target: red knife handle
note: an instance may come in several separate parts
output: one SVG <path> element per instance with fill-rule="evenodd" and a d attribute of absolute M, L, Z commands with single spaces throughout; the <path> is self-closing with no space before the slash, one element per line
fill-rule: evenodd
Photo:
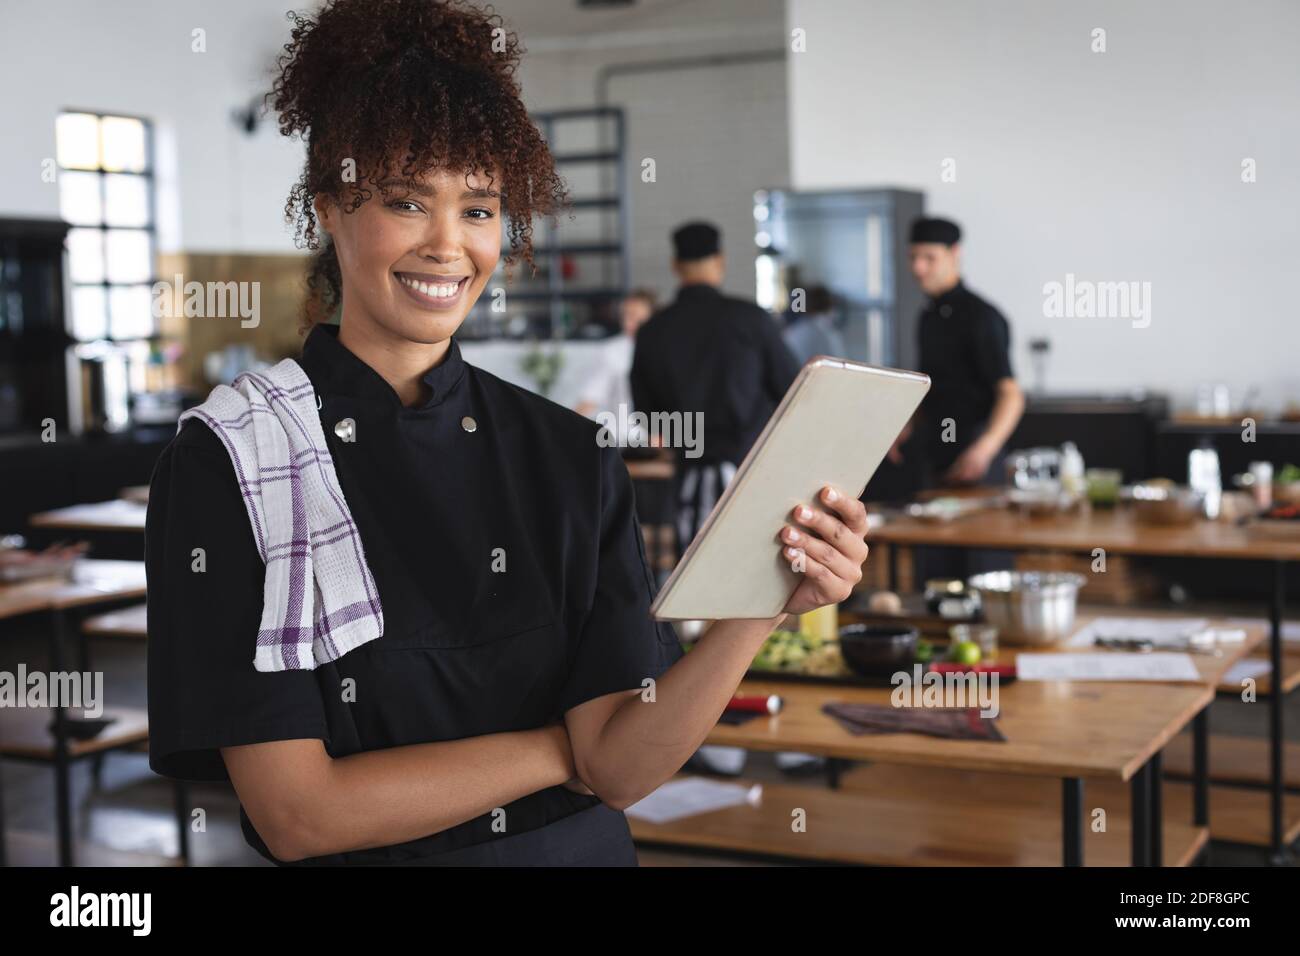
<path fill-rule="evenodd" d="M 737 696 L 733 697 L 727 706 L 725 710 L 737 712 L 759 713 L 774 714 L 779 712 L 783 705 L 782 699 L 777 695 L 763 696 Z"/>

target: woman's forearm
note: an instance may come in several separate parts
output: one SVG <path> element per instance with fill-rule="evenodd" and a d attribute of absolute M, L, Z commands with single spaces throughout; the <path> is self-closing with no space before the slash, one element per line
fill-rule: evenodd
<path fill-rule="evenodd" d="M 726 707 L 765 640 L 780 623 L 784 614 L 770 620 L 726 620 L 715 622 L 701 637 L 694 648 L 656 680 L 653 703 L 640 694 L 628 697 L 608 719 L 597 742 L 584 757 L 577 771 L 585 783 L 607 804 L 620 810 L 642 798 L 678 771 L 705 740 Z"/>
<path fill-rule="evenodd" d="M 307 800 L 300 807 L 291 842 L 291 859 L 385 846 L 425 837 L 474 818 L 536 791 L 563 784 L 574 776 L 572 753 L 564 726 L 558 724 L 538 729 L 368 751 L 328 761 Z M 502 821 L 509 833 L 510 819 Z"/>

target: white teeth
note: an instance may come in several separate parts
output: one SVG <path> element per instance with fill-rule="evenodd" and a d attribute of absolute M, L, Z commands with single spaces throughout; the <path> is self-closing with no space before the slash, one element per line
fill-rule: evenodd
<path fill-rule="evenodd" d="M 404 276 L 399 276 L 400 281 L 424 295 L 442 298 L 455 296 L 459 287 L 459 282 L 447 284 L 432 284 Z"/>

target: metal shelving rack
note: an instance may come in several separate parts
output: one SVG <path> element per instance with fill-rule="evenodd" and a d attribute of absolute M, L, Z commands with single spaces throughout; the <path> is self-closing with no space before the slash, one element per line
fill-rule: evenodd
<path fill-rule="evenodd" d="M 597 141 L 602 143 L 601 148 L 569 152 L 552 152 L 556 167 L 563 178 L 565 166 L 598 165 L 601 188 L 599 195 L 577 197 L 570 203 L 573 210 L 594 209 L 615 211 L 616 219 L 612 236 L 606 241 L 564 243 L 562 224 L 558 221 L 546 221 L 542 240 L 534 248 L 536 260 L 550 259 L 545 290 L 522 290 L 511 293 L 512 298 L 547 301 L 553 331 L 563 326 L 566 301 L 602 302 L 621 298 L 628 291 L 630 268 L 628 251 L 630 246 L 629 197 L 627 178 L 625 117 L 621 109 L 612 107 L 568 109 L 535 114 L 533 118 L 554 150 L 557 128 L 562 124 L 592 122 L 597 124 Z M 560 257 L 566 255 L 604 256 L 601 270 L 602 282 L 598 287 L 567 288 Z M 606 149 L 602 142 L 607 138 L 601 124 L 607 122 L 612 128 L 612 143 Z"/>

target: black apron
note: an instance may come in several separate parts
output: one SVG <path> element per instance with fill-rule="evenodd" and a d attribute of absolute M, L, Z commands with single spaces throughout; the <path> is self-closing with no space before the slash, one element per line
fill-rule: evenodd
<path fill-rule="evenodd" d="M 638 866 L 638 861 L 627 821 L 623 813 L 601 803 L 538 828 L 432 856 L 393 864 L 403 866 Z"/>

